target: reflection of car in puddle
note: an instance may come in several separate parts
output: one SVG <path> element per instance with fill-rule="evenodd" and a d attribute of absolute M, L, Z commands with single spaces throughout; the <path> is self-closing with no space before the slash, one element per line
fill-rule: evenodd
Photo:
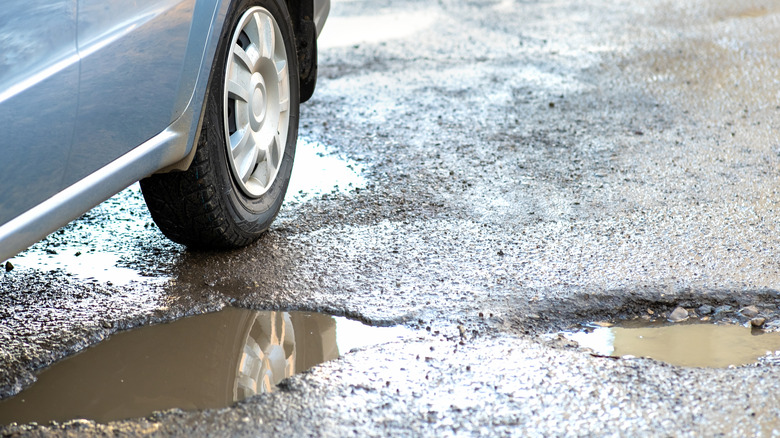
<path fill-rule="evenodd" d="M 234 400 L 240 400 L 261 392 L 270 392 L 283 379 L 322 362 L 338 357 L 338 350 L 336 342 L 335 323 L 334 318 L 321 315 L 280 312 L 271 312 L 269 317 L 259 313 L 249 325 L 249 331 L 244 337 L 245 341 L 236 372 L 234 388 Z"/>
<path fill-rule="evenodd" d="M 0 402 L 0 424 L 57 421 L 82 418 L 104 421 L 147 415 L 153 411 L 173 408 L 190 409 L 220 408 L 259 393 L 272 391 L 281 380 L 339 355 L 336 339 L 336 320 L 333 316 L 295 312 L 260 312 L 229 308 L 219 312 L 148 327 L 117 334 L 108 341 L 91 348 L 42 372 L 34 385 L 13 398 Z"/>

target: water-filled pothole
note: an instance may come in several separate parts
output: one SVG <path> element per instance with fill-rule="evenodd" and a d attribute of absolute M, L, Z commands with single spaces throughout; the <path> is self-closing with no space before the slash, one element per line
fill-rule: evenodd
<path fill-rule="evenodd" d="M 231 308 L 219 312 L 181 319 L 172 323 L 149 326 L 117 334 L 106 341 L 58 363 L 40 373 L 37 382 L 14 397 L 0 402 L 0 424 L 60 421 L 75 419 L 87 419 L 104 422 L 147 415 L 154 411 L 176 408 L 191 410 L 225 407 L 255 394 L 272 391 L 281 380 L 326 361 L 331 360 L 352 349 L 412 337 L 414 332 L 404 327 L 371 327 L 349 319 L 322 314 L 298 312 L 262 312 Z"/>
<path fill-rule="evenodd" d="M 744 365 L 755 363 L 763 356 L 780 354 L 780 333 L 767 332 L 739 325 L 705 323 L 697 321 L 682 323 L 673 323 L 662 321 L 646 321 L 639 320 L 622 323 L 618 326 L 605 326 L 609 324 L 593 324 L 580 331 L 563 333 L 565 337 L 576 342 L 582 347 L 589 348 L 599 355 L 622 357 L 626 356 L 647 357 L 675 365 L 691 367 L 708 367 L 719 368 Z"/>

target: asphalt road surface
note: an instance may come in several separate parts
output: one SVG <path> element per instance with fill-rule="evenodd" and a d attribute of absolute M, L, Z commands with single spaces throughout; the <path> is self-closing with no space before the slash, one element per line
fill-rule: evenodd
<path fill-rule="evenodd" d="M 402 340 L 357 348 L 284 381 L 280 390 L 217 409 L 164 411 L 118 422 L 71 421 L 0 426 L 0 434 L 62 435 L 357 436 L 780 436 L 780 359 L 732 368 L 685 368 L 643 358 L 602 358 L 555 334 L 588 322 L 667 317 L 678 306 L 703 314 L 715 308 L 711 321 L 748 323 L 740 308 L 753 305 L 768 331 L 780 330 L 780 184 L 780 1 L 708 0 L 336 1 L 321 39 L 319 81 L 314 98 L 302 107 L 299 149 L 293 185 L 276 223 L 260 241 L 241 251 L 197 254 L 167 241 L 151 222 L 137 188 L 133 186 L 10 261 L 15 269 L 0 275 L 0 397 L 7 398 L 33 383 L 36 371 L 123 330 L 233 307 L 252 309 L 321 311 L 379 325 L 400 325 L 413 333 Z"/>

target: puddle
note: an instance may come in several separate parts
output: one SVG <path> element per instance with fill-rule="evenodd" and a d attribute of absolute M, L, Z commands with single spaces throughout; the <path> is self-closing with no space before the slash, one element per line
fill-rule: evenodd
<path fill-rule="evenodd" d="M 165 281 L 169 277 L 160 275 L 155 279 L 145 276 L 138 270 L 122 266 L 122 261 L 134 247 L 150 233 L 148 226 L 151 222 L 143 200 L 139 184 L 135 183 L 118 194 L 102 203 L 69 224 L 10 259 L 15 268 L 48 271 L 60 271 L 68 275 L 82 280 L 121 285 L 136 281 Z"/>
<path fill-rule="evenodd" d="M 768 354 L 780 354 L 780 333 L 767 333 L 738 325 L 729 325 L 698 323 L 688 323 L 644 322 L 643 324 L 635 323 L 628 323 L 620 327 L 592 327 L 582 331 L 563 333 L 567 338 L 577 342 L 580 346 L 592 349 L 596 354 L 621 357 L 626 356 L 648 357 L 674 365 L 690 367 L 704 367 L 721 368 L 751 364 Z"/>
<path fill-rule="evenodd" d="M 33 268 L 46 271 L 61 270 L 84 280 L 94 280 L 98 282 L 122 285 L 135 281 L 139 281 L 144 278 L 137 271 L 117 266 L 119 257 L 111 253 L 100 253 L 82 252 L 77 248 L 69 248 L 67 252 L 49 254 L 44 252 L 32 251 L 21 254 L 11 259 L 17 268 Z"/>
<path fill-rule="evenodd" d="M 292 174 L 287 192 L 287 196 L 299 201 L 304 201 L 323 194 L 338 191 L 347 192 L 357 188 L 365 188 L 365 181 L 360 175 L 363 169 L 361 165 L 353 161 L 343 159 L 329 152 L 325 146 L 319 143 L 305 139 L 299 139 L 296 146 L 296 151 Z"/>
<path fill-rule="evenodd" d="M 219 312 L 182 319 L 172 323 L 150 326 L 116 334 L 108 340 L 60 362 L 41 372 L 36 383 L 16 396 L 0 402 L 0 424 L 37 422 L 43 424 L 83 418 L 103 422 L 145 416 L 154 411 L 175 408 L 194 410 L 225 407 L 255 394 L 273 391 L 281 380 L 337 357 L 354 348 L 380 344 L 413 336 L 413 331 L 403 327 L 370 327 L 359 322 L 329 315 L 298 312 L 262 312 L 231 308 Z"/>

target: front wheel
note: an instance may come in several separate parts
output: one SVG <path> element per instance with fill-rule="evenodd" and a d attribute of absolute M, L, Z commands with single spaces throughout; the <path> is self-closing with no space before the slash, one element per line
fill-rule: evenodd
<path fill-rule="evenodd" d="M 188 171 L 154 175 L 141 181 L 141 187 L 152 217 L 164 234 L 172 240 L 190 247 L 211 248 L 227 248 L 244 246 L 256 240 L 270 225 L 279 211 L 287 189 L 292 168 L 297 137 L 300 95 L 295 45 L 289 12 L 281 0 L 239 0 L 228 14 L 212 70 L 201 131 L 194 160 Z"/>

